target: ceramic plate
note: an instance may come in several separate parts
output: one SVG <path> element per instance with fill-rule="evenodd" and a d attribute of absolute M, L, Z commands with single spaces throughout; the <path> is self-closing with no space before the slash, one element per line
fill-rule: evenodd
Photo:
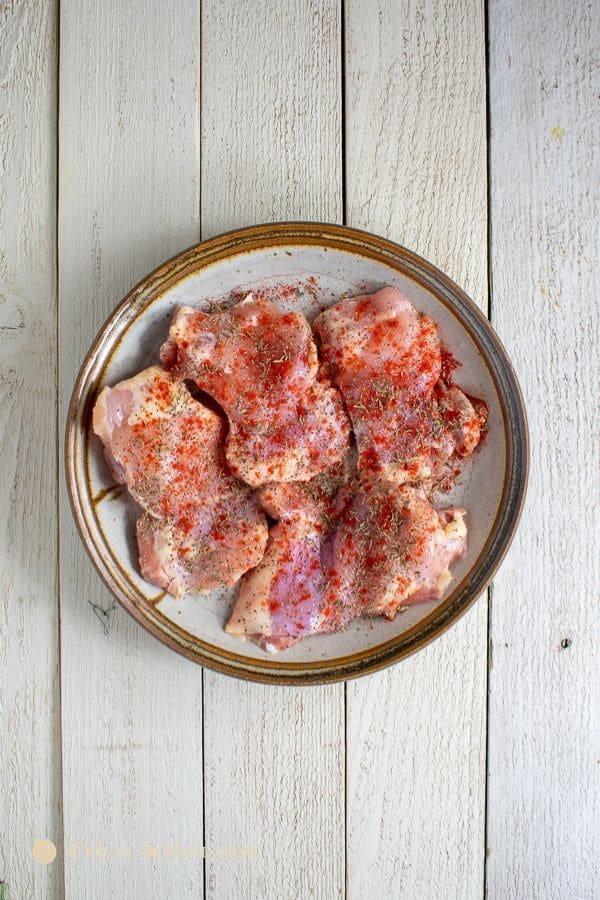
<path fill-rule="evenodd" d="M 484 316 L 457 286 L 430 264 L 401 247 L 382 238 L 340 226 L 292 223 L 260 226 L 225 234 L 191 248 L 158 268 L 127 296 L 103 327 L 84 363 L 73 392 L 67 423 L 66 468 L 72 506 L 81 537 L 99 573 L 119 601 L 147 630 L 177 651 L 203 665 L 244 678 L 282 683 L 310 683 L 344 679 L 377 670 L 414 652 L 441 633 L 466 610 L 487 585 L 507 549 L 515 529 L 525 493 L 528 449 L 526 422 L 519 388 L 504 349 Z M 401 288 L 419 310 L 434 317 L 444 342 L 461 364 L 455 379 L 466 392 L 485 400 L 489 409 L 489 434 L 466 467 L 454 491 L 443 498 L 443 505 L 463 505 L 468 513 L 469 545 L 467 557 L 453 566 L 454 582 L 444 599 L 412 607 L 391 622 L 382 619 L 360 620 L 338 634 L 312 637 L 276 656 L 226 634 L 222 629 L 235 598 L 235 589 L 176 600 L 143 580 L 138 571 L 134 526 L 137 510 L 121 487 L 116 489 L 104 460 L 101 444 L 91 432 L 91 412 L 98 392 L 156 362 L 174 309 L 181 304 L 202 305 L 202 301 L 266 285 L 272 286 L 284 307 L 303 311 L 309 319 L 341 296 L 369 292 L 388 284 Z"/>

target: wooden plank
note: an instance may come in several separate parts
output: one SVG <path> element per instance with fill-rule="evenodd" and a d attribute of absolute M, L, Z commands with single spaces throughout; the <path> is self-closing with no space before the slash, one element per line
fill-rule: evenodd
<path fill-rule="evenodd" d="M 346 124 L 348 223 L 384 234 L 428 258 L 460 284 L 486 309 L 486 155 L 484 22 L 482 6 L 466 0 L 421 0 L 415 3 L 386 0 L 346 0 Z M 471 612 L 433 645 L 391 670 L 347 685 L 348 897 L 465 898 L 481 896 L 483 882 L 486 667 L 486 601 L 482 597 Z"/>
<path fill-rule="evenodd" d="M 60 780 L 60 708 L 58 658 L 58 607 L 56 595 L 56 403 L 56 270 L 56 183 L 56 9 L 53 0 L 28 0 L 4 6 L 0 20 L 0 82 L 2 89 L 0 140 L 0 450 L 2 465 L 0 495 L 0 882 L 5 884 L 6 899 L 30 896 L 56 898 L 62 895 L 62 869 L 60 857 L 51 863 L 38 862 L 31 849 L 41 839 L 61 847 Z"/>
<path fill-rule="evenodd" d="M 78 367 L 97 329 L 128 288 L 161 260 L 199 239 L 198 119 L 199 87 L 199 9 L 195 0 L 133 4 L 87 0 L 62 0 L 60 30 L 59 306 L 61 422 Z M 67 896 L 73 898 L 154 897 L 164 893 L 178 898 L 203 896 L 202 748 L 202 705 L 201 672 L 150 637 L 119 608 L 102 616 L 113 604 L 81 548 L 63 492 L 60 519 L 62 626 L 64 802 Z"/>
<path fill-rule="evenodd" d="M 490 2 L 490 70 L 493 320 L 517 367 L 528 407 L 532 453 L 528 507 L 512 551 L 494 584 L 491 625 L 493 667 L 490 672 L 490 725 L 487 880 L 489 897 L 541 898 L 597 898 L 600 884 L 600 727 L 599 604 L 600 559 L 594 515 L 600 510 L 599 456 L 597 436 L 600 311 L 598 304 L 598 183 L 600 132 L 598 110 L 600 90 L 597 49 L 600 32 L 599 5 L 582 0 L 566 5 L 557 0 Z"/>
<path fill-rule="evenodd" d="M 249 0 L 221 2 L 209 0 L 203 4 L 202 57 L 202 237 L 206 238 L 235 227 L 280 220 L 341 221 L 342 206 L 341 93 L 341 25 L 339 0 L 324 0 L 309 4 L 300 0 L 289 0 L 284 4 Z"/>
<path fill-rule="evenodd" d="M 284 4 L 248 1 L 226 4 L 210 0 L 203 5 L 202 196 L 202 236 L 254 222 L 299 218 L 339 221 L 342 216 L 340 22 L 339 4 L 330 0 L 315 5 L 296 0 Z M 344 732 L 343 685 L 293 690 L 240 683 L 206 671 L 205 676 L 205 785 L 207 846 L 256 847 L 256 857 L 223 862 L 207 860 L 207 896 L 220 898 L 340 897 L 344 889 Z"/>

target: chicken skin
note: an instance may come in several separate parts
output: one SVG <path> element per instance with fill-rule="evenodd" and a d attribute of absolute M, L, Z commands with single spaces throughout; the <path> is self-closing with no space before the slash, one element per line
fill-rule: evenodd
<path fill-rule="evenodd" d="M 435 510 L 418 488 L 369 477 L 342 483 L 328 506 L 338 519 L 323 518 L 324 508 L 307 496 L 306 487 L 269 486 L 265 506 L 271 515 L 278 515 L 279 523 L 271 529 L 266 554 L 259 566 L 243 578 L 239 598 L 225 630 L 243 640 L 248 639 L 273 652 L 288 648 L 309 635 L 331 633 L 346 627 L 354 618 L 382 615 L 393 620 L 400 608 L 441 597 L 451 580 L 449 565 L 466 553 L 466 529 L 463 509 Z"/>
<path fill-rule="evenodd" d="M 362 478 L 341 517 L 332 542 L 325 597 L 325 614 L 334 630 L 358 616 L 383 616 L 393 620 L 401 607 L 440 598 L 451 581 L 450 564 L 465 555 L 467 530 L 464 520 L 465 511 L 457 507 L 436 511 L 421 489 L 408 485 L 400 485 L 375 477 Z"/>
<path fill-rule="evenodd" d="M 259 492 L 261 504 L 270 517 L 279 521 L 270 530 L 266 553 L 260 565 L 242 579 L 239 598 L 226 628 L 227 632 L 243 640 L 250 639 L 269 651 L 286 649 L 308 634 L 318 633 L 326 585 L 323 561 L 326 540 L 335 524 L 338 508 L 338 499 L 351 471 L 351 462 L 346 459 L 310 482 L 298 483 L 274 483 L 263 486 Z"/>
<path fill-rule="evenodd" d="M 270 482 L 308 481 L 343 457 L 350 443 L 350 425 L 337 389 L 319 377 L 319 364 L 310 326 L 302 314 L 281 311 L 270 300 L 250 295 L 229 309 L 211 314 L 189 307 L 180 307 L 173 320 L 167 341 L 160 352 L 166 366 L 183 377 L 192 380 L 219 403 L 230 421 L 225 453 L 232 472 L 254 487 Z"/>
<path fill-rule="evenodd" d="M 194 399 L 183 383 L 159 367 L 154 366 L 112 388 L 105 387 L 99 396 L 93 414 L 93 428 L 104 444 L 106 457 L 116 479 L 127 486 L 130 493 L 145 511 L 136 526 L 142 575 L 175 596 L 191 591 L 206 592 L 220 585 L 232 585 L 262 558 L 267 538 L 266 518 L 252 492 L 225 469 L 223 450 L 226 425 L 221 417 Z"/>
<path fill-rule="evenodd" d="M 399 484 L 429 480 L 439 473 L 443 464 L 452 457 L 463 457 L 471 454 L 479 441 L 486 414 L 482 403 L 474 405 L 458 387 L 448 385 L 442 378 L 442 349 L 437 327 L 431 318 L 418 312 L 397 288 L 387 287 L 373 294 L 342 301 L 327 309 L 315 320 L 314 328 L 321 341 L 321 352 L 325 370 L 340 389 L 352 422 L 359 453 L 359 469 L 376 473 Z"/>

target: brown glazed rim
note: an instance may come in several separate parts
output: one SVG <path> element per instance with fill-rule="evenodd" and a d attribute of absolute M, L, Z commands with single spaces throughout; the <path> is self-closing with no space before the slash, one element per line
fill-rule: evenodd
<path fill-rule="evenodd" d="M 313 684 L 344 680 L 377 671 L 419 650 L 441 634 L 467 610 L 490 582 L 512 541 L 522 510 L 527 485 L 529 449 L 527 422 L 521 393 L 513 368 L 501 343 L 487 319 L 462 290 L 432 264 L 408 250 L 384 238 L 346 226 L 303 222 L 291 222 L 260 225 L 228 232 L 194 246 L 166 261 L 140 282 L 117 307 L 101 329 L 83 363 L 72 394 L 66 424 L 65 461 L 69 497 L 79 534 L 100 576 L 123 607 L 150 633 L 185 657 L 213 669 L 248 680 L 282 684 Z M 286 663 L 284 656 L 273 659 L 252 659 L 193 637 L 166 618 L 133 588 L 126 574 L 103 543 L 95 540 L 91 517 L 96 517 L 87 474 L 83 485 L 79 483 L 77 460 L 83 456 L 83 468 L 86 473 L 90 412 L 102 374 L 125 328 L 176 282 L 226 258 L 255 251 L 293 245 L 312 245 L 348 252 L 379 261 L 419 283 L 449 309 L 473 339 L 494 382 L 504 421 L 506 456 L 503 489 L 498 512 L 482 552 L 460 584 L 431 614 L 403 633 L 369 649 L 333 659 Z"/>

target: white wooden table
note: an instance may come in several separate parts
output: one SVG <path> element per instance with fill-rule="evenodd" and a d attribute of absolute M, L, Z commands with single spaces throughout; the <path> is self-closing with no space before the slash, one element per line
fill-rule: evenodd
<path fill-rule="evenodd" d="M 0 446 L 3 474 L 0 484 L 0 774 L 0 877 L 7 898 L 116 900 L 134 898 L 329 898 L 426 900 L 480 898 L 600 898 L 600 722 L 597 390 L 599 386 L 598 220 L 600 6 L 590 0 L 477 0 L 222 0 L 59 0 L 15 0 L 0 6 Z M 163 259 L 199 240 L 235 226 L 285 218 L 343 222 L 387 235 L 425 256 L 449 273 L 488 311 L 516 366 L 529 408 L 532 446 L 530 489 L 522 526 L 492 589 L 455 628 L 424 651 L 388 671 L 345 685 L 290 690 L 241 683 L 193 666 L 152 639 L 111 601 L 76 538 L 65 493 L 60 446 L 70 390 L 86 349 L 100 324 L 128 288 Z"/>

